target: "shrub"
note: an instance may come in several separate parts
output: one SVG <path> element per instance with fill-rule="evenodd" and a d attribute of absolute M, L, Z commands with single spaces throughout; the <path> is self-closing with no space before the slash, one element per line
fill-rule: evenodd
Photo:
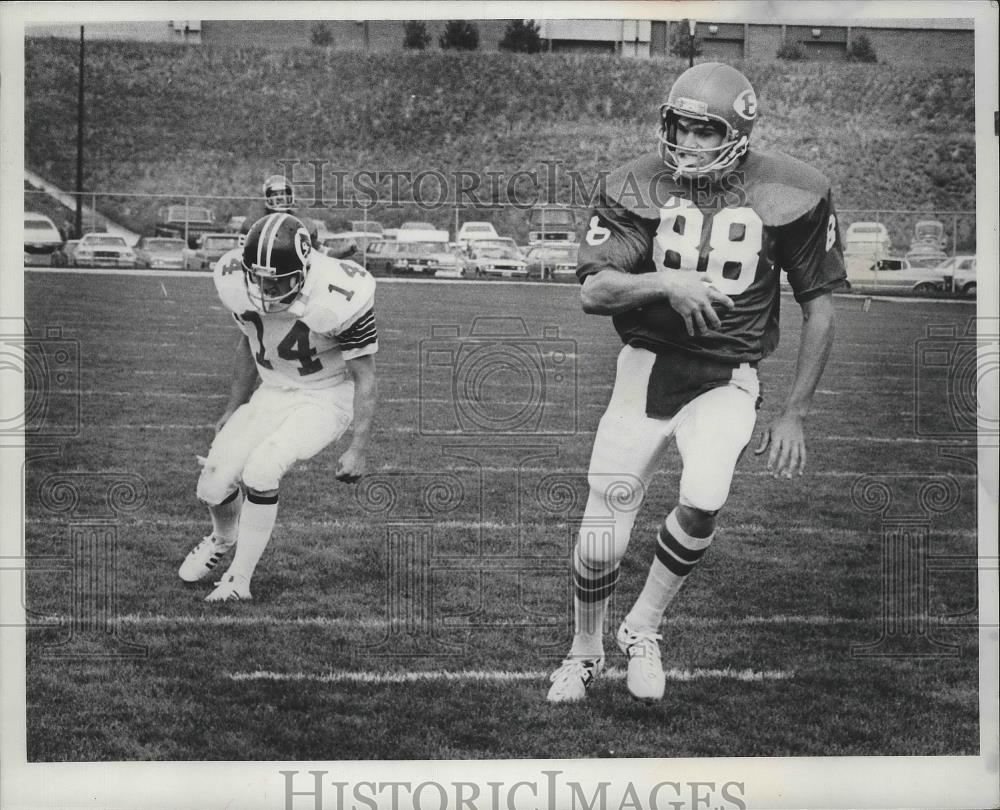
<path fill-rule="evenodd" d="M 425 22 L 421 20 L 409 20 L 404 23 L 404 48 L 411 49 L 424 50 L 431 41 L 431 37 L 427 30 Z"/>
<path fill-rule="evenodd" d="M 439 38 L 439 44 L 442 49 L 471 50 L 477 50 L 479 42 L 479 33 L 476 25 L 465 20 L 448 20 L 444 31 Z"/>
<path fill-rule="evenodd" d="M 312 26 L 310 32 L 311 44 L 321 47 L 331 48 L 334 43 L 334 37 L 331 29 L 324 21 L 319 21 Z"/>
<path fill-rule="evenodd" d="M 689 33 L 688 21 L 684 19 L 676 29 L 671 39 L 670 48 L 671 53 L 679 57 L 687 59 L 694 57 L 700 56 L 702 52 L 702 42 L 700 37 L 696 36 L 692 38 Z"/>
<path fill-rule="evenodd" d="M 784 41 L 776 53 L 777 58 L 792 61 L 802 61 L 805 57 L 804 50 L 798 43 L 790 41 Z"/>
<path fill-rule="evenodd" d="M 878 62 L 876 53 L 870 40 L 866 35 L 862 34 L 852 40 L 851 46 L 848 52 L 848 59 L 853 62 L 874 63 Z"/>
<path fill-rule="evenodd" d="M 499 44 L 500 49 L 506 51 L 532 53 L 538 53 L 542 48 L 542 41 L 539 35 L 540 27 L 532 20 L 512 20 L 507 24 L 504 35 Z"/>

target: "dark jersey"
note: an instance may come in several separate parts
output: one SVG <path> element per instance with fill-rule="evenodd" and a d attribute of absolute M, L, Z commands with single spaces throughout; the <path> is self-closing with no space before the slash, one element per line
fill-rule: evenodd
<path fill-rule="evenodd" d="M 241 235 L 246 235 L 254 224 L 261 218 L 277 211 L 272 210 L 262 204 L 255 206 L 253 210 L 249 212 L 241 226 L 240 231 Z M 308 230 L 313 247 L 318 249 L 318 229 L 314 220 L 310 219 L 304 219 L 298 215 L 294 209 L 282 213 L 288 213 L 299 218 Z"/>
<path fill-rule="evenodd" d="M 738 169 L 711 186 L 673 177 L 657 153 L 649 153 L 616 170 L 608 179 L 606 190 L 591 213 L 579 254 L 577 276 L 581 280 L 606 268 L 628 273 L 669 272 L 694 272 L 735 301 L 731 310 L 715 306 L 721 321 L 720 329 L 689 337 L 683 320 L 665 299 L 615 315 L 612 322 L 625 343 L 655 351 L 681 350 L 695 355 L 733 363 L 758 360 L 773 352 L 779 340 L 780 272 L 785 271 L 796 299 L 801 303 L 839 287 L 846 278 L 840 238 L 828 180 L 820 172 L 785 154 L 752 151 Z"/>

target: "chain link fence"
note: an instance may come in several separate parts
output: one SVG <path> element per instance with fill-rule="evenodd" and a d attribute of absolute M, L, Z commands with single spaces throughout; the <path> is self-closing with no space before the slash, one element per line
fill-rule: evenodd
<path fill-rule="evenodd" d="M 517 277 L 575 282 L 575 250 L 586 224 L 587 205 L 546 206 L 498 201 L 484 204 L 433 198 L 382 201 L 374 194 L 358 199 L 302 199 L 297 214 L 311 228 L 318 249 L 335 256 L 349 256 L 377 273 L 442 275 L 456 277 Z M 976 213 L 970 210 L 840 209 L 839 214 L 850 291 L 945 296 L 976 294 Z M 35 188 L 25 183 L 25 209 L 49 216 L 64 244 L 57 249 L 29 255 L 26 236 L 26 263 L 74 264 L 75 241 L 85 233 L 102 232 L 122 237 L 131 246 L 141 237 L 168 237 L 184 240 L 182 268 L 204 269 L 207 259 L 195 257 L 208 234 L 238 233 L 245 218 L 263 213 L 261 196 L 84 192 L 78 234 L 75 194 Z M 500 255 L 479 261 L 467 243 L 457 244 L 467 222 L 492 225 Z M 446 267 L 419 258 L 419 251 L 455 254 L 458 258 Z M 385 248 L 386 240 L 398 243 Z"/>

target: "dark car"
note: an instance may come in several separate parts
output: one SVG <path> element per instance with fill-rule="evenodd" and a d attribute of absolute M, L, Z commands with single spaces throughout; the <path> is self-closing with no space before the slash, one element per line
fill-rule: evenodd
<path fill-rule="evenodd" d="M 199 240 L 197 247 L 193 253 L 185 256 L 184 270 L 211 270 L 216 262 L 227 252 L 239 246 L 241 238 L 239 234 L 224 232 L 204 234 Z"/>
<path fill-rule="evenodd" d="M 578 243 L 560 244 L 553 243 L 538 245 L 529 248 L 525 257 L 528 267 L 528 274 L 530 278 L 536 278 L 544 280 L 558 278 L 575 278 L 577 263 Z"/>
<path fill-rule="evenodd" d="M 200 235 L 217 230 L 213 211 L 208 208 L 180 204 L 165 206 L 159 209 L 157 221 L 155 227 L 155 236 L 186 238 L 189 248 L 195 248 Z"/>
<path fill-rule="evenodd" d="M 180 269 L 184 268 L 186 243 L 180 238 L 156 237 L 141 237 L 134 247 L 134 251 L 137 257 L 139 268 L 156 269 Z"/>
<path fill-rule="evenodd" d="M 464 274 L 464 259 L 455 251 L 449 249 L 445 243 L 425 241 L 404 242 L 388 241 L 371 242 L 365 254 L 366 267 L 371 272 L 381 274 L 415 274 L 434 275 L 440 270 L 460 275 Z"/>

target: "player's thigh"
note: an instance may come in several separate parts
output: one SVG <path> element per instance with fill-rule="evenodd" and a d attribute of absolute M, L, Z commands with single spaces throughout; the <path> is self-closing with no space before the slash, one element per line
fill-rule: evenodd
<path fill-rule="evenodd" d="M 734 385 L 726 385 L 706 392 L 687 405 L 679 416 L 675 436 L 683 467 L 680 486 L 680 503 L 706 511 L 718 511 L 727 500 L 736 464 L 751 438 L 756 420 L 756 396 Z"/>
<path fill-rule="evenodd" d="M 649 479 L 672 431 L 672 420 L 653 419 L 646 416 L 646 401 L 649 377 L 656 356 L 651 352 L 626 346 L 619 355 L 614 389 L 607 409 L 599 423 L 592 452 L 589 471 L 592 479 L 597 476 L 606 481 L 619 474 L 624 480 L 639 479 L 644 485 Z"/>
<path fill-rule="evenodd" d="M 295 462 L 311 458 L 341 437 L 351 424 L 351 411 L 326 396 L 305 392 L 293 398 L 281 423 L 254 448 L 247 459 L 243 469 L 243 481 L 248 487 L 262 491 L 276 489 L 282 476 Z"/>
<path fill-rule="evenodd" d="M 258 389 L 248 402 L 238 408 L 213 439 L 197 485 L 197 495 L 208 503 L 218 503 L 231 493 L 239 481 L 247 459 L 254 449 L 268 434 L 274 423 L 267 394 Z"/>

